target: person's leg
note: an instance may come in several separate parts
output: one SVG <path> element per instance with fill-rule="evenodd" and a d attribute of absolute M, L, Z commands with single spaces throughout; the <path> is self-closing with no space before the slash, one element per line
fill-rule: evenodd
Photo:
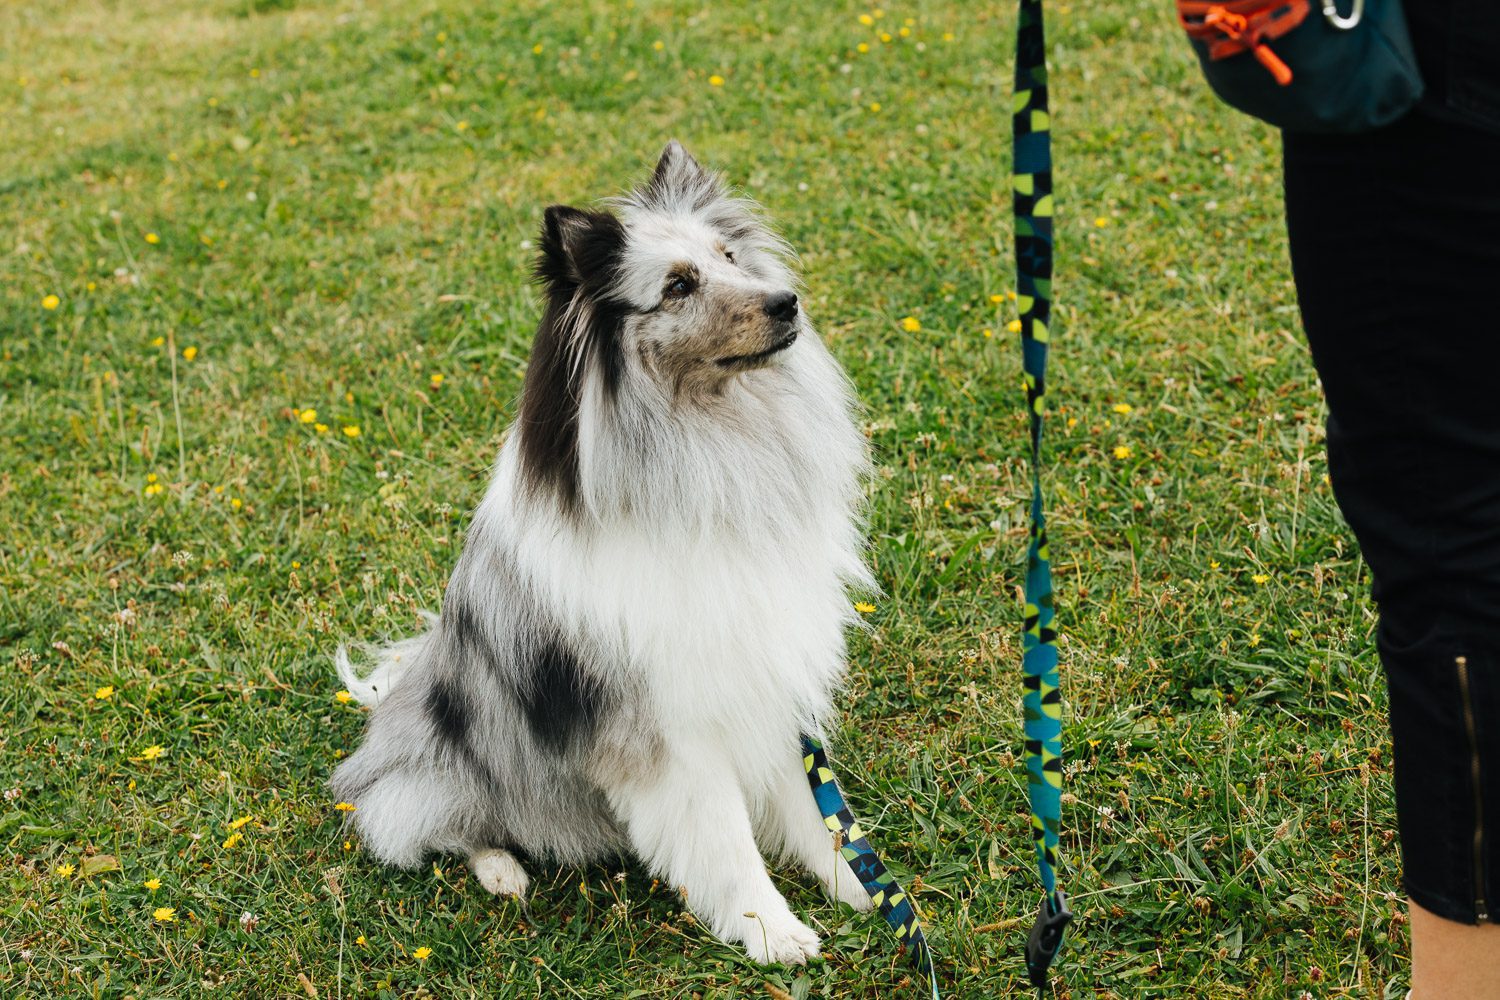
<path fill-rule="evenodd" d="M 1390 691 L 1398 815 L 1407 890 L 1412 900 L 1414 1000 L 1500 1000 L 1500 939 L 1496 935 L 1500 865 L 1500 317 L 1500 187 L 1494 183 L 1500 137 L 1412 117 L 1386 130 L 1354 137 L 1285 136 L 1287 221 L 1302 318 L 1329 404 L 1328 468 L 1340 505 L 1371 567 L 1380 611 L 1379 648 Z"/>
<path fill-rule="evenodd" d="M 1412 958 L 1412 987 L 1409 1000 L 1428 1000 L 1432 998 L 1500 1000 L 1500 924 L 1467 925 L 1440 917 L 1412 902 L 1409 908 Z"/>

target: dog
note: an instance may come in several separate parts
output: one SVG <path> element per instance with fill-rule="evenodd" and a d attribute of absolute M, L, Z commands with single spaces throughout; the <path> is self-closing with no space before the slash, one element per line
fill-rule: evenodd
<path fill-rule="evenodd" d="M 524 897 L 529 878 L 515 855 L 577 865 L 634 853 L 656 877 L 678 888 L 700 922 L 762 963 L 802 963 L 819 953 L 819 936 L 794 915 L 769 878 L 762 852 L 791 861 L 817 877 L 832 897 L 867 911 L 872 902 L 841 855 L 807 785 L 798 734 L 821 734 L 845 669 L 845 630 L 858 625 L 850 594 L 876 588 L 863 557 L 862 504 L 868 457 L 849 380 L 810 326 L 798 298 L 790 248 L 745 201 L 673 141 L 645 185 L 595 211 L 555 205 L 546 210 L 535 273 L 545 299 L 517 410 L 436 616 L 422 634 L 373 651 L 373 670 L 358 674 L 340 648 L 338 674 L 357 699 L 373 706 L 362 743 L 337 769 L 330 785 L 369 852 L 388 864 L 410 868 L 434 852 L 462 855 L 484 889 Z"/>

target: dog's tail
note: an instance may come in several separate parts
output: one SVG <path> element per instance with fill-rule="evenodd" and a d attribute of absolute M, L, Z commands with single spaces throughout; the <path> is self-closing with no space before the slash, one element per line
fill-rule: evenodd
<path fill-rule="evenodd" d="M 356 701 L 363 705 L 374 706 L 388 696 L 400 679 L 417 659 L 432 633 L 431 629 L 439 620 L 438 616 L 426 611 L 420 613 L 430 629 L 411 638 L 398 641 L 382 647 L 367 647 L 374 660 L 373 666 L 362 672 L 354 666 L 345 646 L 340 646 L 335 653 L 335 663 L 340 680 Z"/>

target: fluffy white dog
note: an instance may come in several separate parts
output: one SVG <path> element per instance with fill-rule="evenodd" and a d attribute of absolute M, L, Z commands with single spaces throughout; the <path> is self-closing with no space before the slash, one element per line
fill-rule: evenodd
<path fill-rule="evenodd" d="M 529 879 L 512 852 L 574 864 L 633 852 L 660 878 L 683 889 L 688 905 L 714 932 L 760 961 L 799 963 L 818 953 L 819 937 L 792 913 L 769 879 L 761 851 L 785 857 L 818 876 L 833 897 L 867 910 L 871 901 L 837 852 L 808 788 L 800 757 L 799 732 L 819 733 L 844 669 L 844 629 L 854 623 L 848 589 L 870 587 L 858 517 L 867 446 L 852 417 L 852 388 L 800 310 L 786 244 L 674 141 L 645 185 L 601 212 L 554 206 L 546 212 L 537 272 L 546 297 L 518 412 L 445 594 L 441 613 L 424 633 L 379 650 L 372 671 L 357 677 L 341 650 L 340 675 L 361 701 L 375 705 L 362 746 L 338 768 L 331 784 L 370 851 L 388 863 L 410 868 L 434 851 L 464 855 L 481 883 L 494 893 L 523 894 Z"/>

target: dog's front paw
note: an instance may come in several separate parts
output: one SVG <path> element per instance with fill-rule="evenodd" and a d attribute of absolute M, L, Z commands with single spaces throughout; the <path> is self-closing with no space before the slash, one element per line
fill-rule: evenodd
<path fill-rule="evenodd" d="M 747 952 L 754 961 L 764 964 L 778 963 L 792 965 L 803 964 L 819 955 L 820 940 L 817 934 L 788 911 L 777 914 L 758 914 L 746 917 L 747 924 L 744 941 Z"/>
<path fill-rule="evenodd" d="M 519 863 L 509 852 L 499 849 L 489 849 L 476 852 L 470 857 L 469 864 L 472 871 L 482 886 L 494 895 L 511 896 L 524 899 L 529 883 L 529 878 Z"/>

